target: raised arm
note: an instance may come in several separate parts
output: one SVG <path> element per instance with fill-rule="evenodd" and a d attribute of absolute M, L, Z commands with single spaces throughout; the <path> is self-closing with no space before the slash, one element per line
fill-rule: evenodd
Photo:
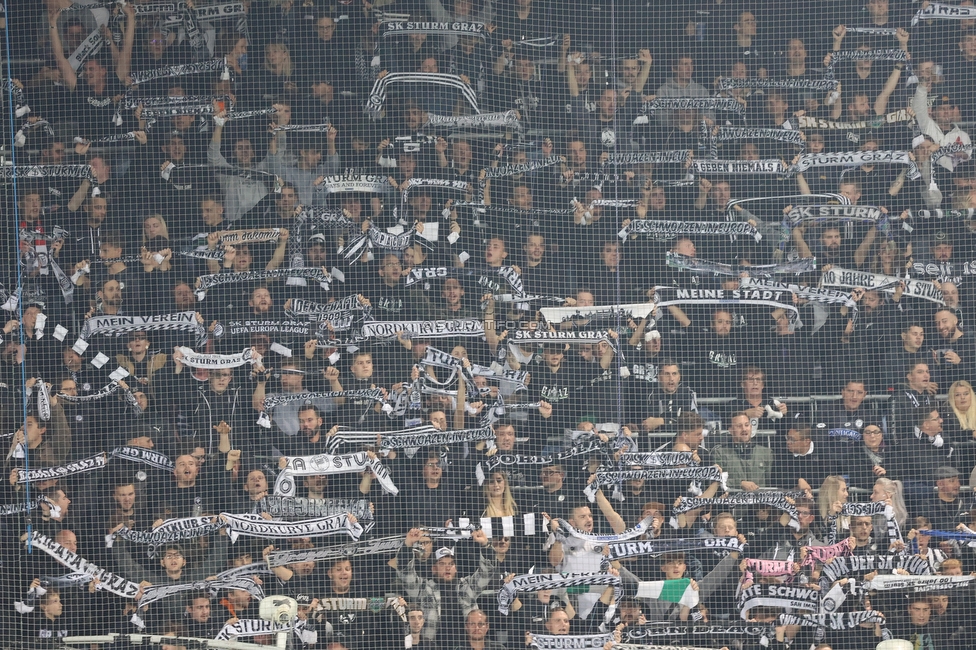
<path fill-rule="evenodd" d="M 130 73 L 132 56 L 134 44 L 136 19 L 135 10 L 131 3 L 123 4 L 122 9 L 126 16 L 125 27 L 123 38 L 123 45 L 116 66 L 116 75 L 120 82 L 126 84 Z"/>
<path fill-rule="evenodd" d="M 52 53 L 54 57 L 63 82 L 69 91 L 74 91 L 77 85 L 77 76 L 64 54 L 57 22 L 59 14 L 56 12 L 49 16 L 49 29 Z"/>

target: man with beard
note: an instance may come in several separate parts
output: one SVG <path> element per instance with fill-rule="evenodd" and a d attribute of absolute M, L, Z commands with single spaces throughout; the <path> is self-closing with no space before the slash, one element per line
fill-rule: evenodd
<path fill-rule="evenodd" d="M 295 401 L 280 404 L 268 415 L 272 417 L 277 429 L 286 436 L 294 436 L 300 431 L 299 413 L 306 406 L 310 404 L 316 407 L 324 414 L 330 413 L 336 409 L 336 400 L 325 397 L 315 397 L 304 403 Z M 311 381 L 306 382 L 306 366 L 302 361 L 294 357 L 290 358 L 285 357 L 278 363 L 279 367 L 275 373 L 277 386 L 273 387 L 271 393 L 298 394 L 308 391 L 318 391 L 316 377 L 310 377 Z M 258 375 L 256 388 L 252 396 L 252 407 L 258 411 L 264 411 L 264 401 L 266 394 L 268 375 Z M 344 390 L 339 380 L 340 374 L 338 368 L 329 366 L 322 369 L 322 378 L 329 383 L 329 390 L 337 392 Z"/>
<path fill-rule="evenodd" d="M 961 487 L 959 473 L 955 468 L 947 465 L 937 468 L 933 475 L 936 491 L 935 496 L 928 499 L 921 503 L 916 514 L 922 511 L 931 522 L 934 530 L 953 530 L 968 517 L 966 502 L 960 495 Z"/>
<path fill-rule="evenodd" d="M 176 457 L 171 481 L 165 481 L 165 477 L 161 477 L 157 483 L 149 487 L 153 488 L 149 500 L 153 505 L 153 519 L 185 518 L 215 512 L 213 501 L 217 495 L 211 495 L 205 490 L 203 481 L 199 479 L 199 464 L 191 454 L 184 454 Z"/>
<path fill-rule="evenodd" d="M 801 224 L 793 228 L 793 239 L 802 258 L 808 258 L 815 257 L 820 268 L 827 265 L 838 266 L 844 268 L 855 268 L 854 256 L 845 246 L 841 229 L 838 225 L 828 224 L 821 229 L 819 240 L 808 246 L 806 239 L 808 226 Z"/>
<path fill-rule="evenodd" d="M 404 544 L 397 555 L 396 573 L 406 592 L 407 597 L 416 602 L 422 607 L 427 622 L 422 631 L 423 638 L 430 640 L 438 640 L 441 644 L 448 645 L 456 641 L 456 634 L 462 627 L 461 622 L 466 615 L 476 607 L 477 599 L 495 576 L 497 561 L 486 554 L 490 544 L 483 530 L 472 531 L 471 538 L 480 547 L 477 571 L 468 576 L 459 579 L 454 549 L 443 546 L 434 552 L 428 578 L 418 575 L 420 557 L 412 549 L 425 536 L 421 530 L 414 528 L 407 533 Z"/>
<path fill-rule="evenodd" d="M 753 435 L 751 418 L 745 413 L 741 411 L 733 415 L 729 429 L 732 443 L 717 446 L 712 452 L 712 460 L 727 472 L 729 484 L 750 492 L 755 491 L 768 485 L 773 466 L 773 454 L 767 446 L 756 444 Z"/>
<path fill-rule="evenodd" d="M 694 390 L 682 384 L 682 377 L 679 365 L 671 360 L 661 362 L 657 386 L 651 388 L 643 402 L 640 411 L 634 415 L 642 422 L 642 428 L 649 433 L 665 426 L 673 426 L 680 415 L 684 412 L 688 411 L 697 413 L 697 396 Z"/>
<path fill-rule="evenodd" d="M 286 456 L 305 456 L 324 453 L 328 453 L 328 440 L 335 432 L 323 428 L 324 422 L 322 411 L 317 407 L 311 404 L 305 404 L 298 410 L 298 417 L 299 431 L 291 437 L 279 431 L 275 439 L 274 446 Z"/>
<path fill-rule="evenodd" d="M 596 546 L 568 533 L 558 533 L 558 540 L 551 546 L 548 555 L 550 565 L 560 572 L 576 573 L 581 572 L 601 572 L 603 558 L 602 547 Z M 566 523 L 585 534 L 592 534 L 594 530 L 594 517 L 588 504 L 580 503 L 566 509 L 567 515 Z M 600 593 L 583 593 L 578 596 L 577 611 L 581 619 L 586 619 L 600 597 Z M 625 530 L 626 525 L 621 517 L 611 509 L 605 513 L 614 533 L 618 534 Z M 550 523 L 554 531 L 558 528 L 556 520 L 552 519 Z M 603 491 L 597 491 L 597 498 L 599 502 Z"/>
<path fill-rule="evenodd" d="M 971 378 L 976 367 L 976 345 L 971 334 L 967 334 L 958 328 L 958 317 L 951 309 L 940 309 L 935 314 L 935 327 L 940 337 L 932 343 L 931 350 L 936 380 L 939 385 L 949 387 L 953 382 Z"/>

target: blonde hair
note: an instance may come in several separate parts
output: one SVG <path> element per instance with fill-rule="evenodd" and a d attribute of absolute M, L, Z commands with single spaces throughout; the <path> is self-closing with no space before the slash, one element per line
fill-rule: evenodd
<path fill-rule="evenodd" d="M 964 430 L 976 430 L 976 395 L 970 382 L 964 380 L 960 380 L 953 383 L 950 387 L 948 393 L 948 402 L 959 423 Z M 954 392 L 957 387 L 967 388 L 970 393 L 971 398 L 969 407 L 965 413 L 957 409 L 954 400 Z"/>
<path fill-rule="evenodd" d="M 166 221 L 162 214 L 154 214 L 147 215 L 144 219 L 144 223 L 142 240 L 142 244 L 145 245 L 149 239 L 145 231 L 145 223 L 148 219 L 153 218 L 160 222 L 162 228 L 160 234 L 168 240 L 170 239 L 167 222 Z"/>
<path fill-rule="evenodd" d="M 264 68 L 271 72 L 286 77 L 291 77 L 293 65 L 289 49 L 284 43 L 268 43 L 265 48 L 265 55 Z M 279 70 L 275 70 L 268 58 L 268 52 L 276 48 L 285 54 L 285 59 L 282 63 Z"/>
<path fill-rule="evenodd" d="M 830 510 L 831 506 L 834 502 L 839 500 L 839 492 L 842 485 L 846 486 L 847 484 L 844 478 L 838 475 L 831 475 L 826 477 L 820 488 L 818 496 L 818 506 L 821 517 L 824 521 L 831 515 Z"/>
<path fill-rule="evenodd" d="M 881 477 L 876 480 L 875 485 L 881 487 L 891 498 L 891 503 L 894 514 L 894 519 L 899 526 L 904 527 L 908 518 L 908 514 L 903 495 L 903 487 L 901 481 Z"/>
<path fill-rule="evenodd" d="M 496 471 L 491 473 L 484 485 L 483 490 L 487 505 L 482 516 L 491 517 L 515 516 L 518 512 L 518 507 L 512 494 L 507 475 L 503 472 Z M 489 485 L 491 481 L 495 476 L 501 476 L 504 480 L 504 490 L 501 500 L 501 504 L 496 505 L 489 495 Z"/>

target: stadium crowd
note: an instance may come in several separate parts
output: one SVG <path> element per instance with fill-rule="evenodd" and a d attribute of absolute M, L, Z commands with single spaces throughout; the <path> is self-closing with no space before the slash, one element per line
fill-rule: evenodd
<path fill-rule="evenodd" d="M 10 62 L 3 91 L 7 243 L 3 249 L 0 434 L 6 454 L 0 511 L 0 636 L 6 647 L 57 647 L 66 636 L 140 633 L 273 644 L 275 628 L 257 614 L 262 596 L 287 595 L 299 602 L 293 647 L 495 649 L 666 646 L 867 649 L 894 638 L 917 650 L 975 648 L 976 511 L 968 487 L 976 480 L 976 343 L 976 169 L 968 129 L 976 116 L 976 5 L 893 0 L 618 2 L 557 3 L 550 0 L 249 0 L 223 2 L 7 2 L 2 23 Z"/>

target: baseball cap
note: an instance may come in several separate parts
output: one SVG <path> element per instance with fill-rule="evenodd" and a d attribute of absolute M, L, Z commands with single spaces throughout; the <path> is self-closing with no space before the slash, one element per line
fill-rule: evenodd
<path fill-rule="evenodd" d="M 308 238 L 307 242 L 309 245 L 319 243 L 326 244 L 326 236 L 322 233 L 317 233 Z"/>
<path fill-rule="evenodd" d="M 937 468 L 935 472 L 935 477 L 937 480 L 953 478 L 960 476 L 958 470 L 953 467 L 949 466 L 942 466 Z"/>
<path fill-rule="evenodd" d="M 435 551 L 434 556 L 434 560 L 435 562 L 446 557 L 454 557 L 455 553 L 454 549 L 447 547 L 440 547 Z"/>

